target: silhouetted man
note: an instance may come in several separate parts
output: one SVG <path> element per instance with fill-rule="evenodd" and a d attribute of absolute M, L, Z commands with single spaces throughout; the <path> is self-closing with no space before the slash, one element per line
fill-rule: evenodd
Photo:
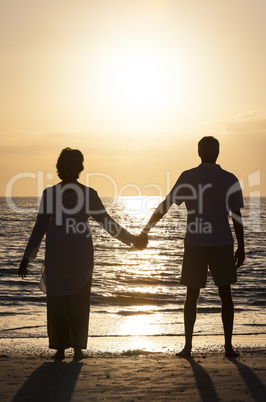
<path fill-rule="evenodd" d="M 187 209 L 187 227 L 185 239 L 182 273 L 180 283 L 188 287 L 184 308 L 185 338 L 185 347 L 177 355 L 183 357 L 191 356 L 193 330 L 196 318 L 197 302 L 200 293 L 200 289 L 206 286 L 208 267 L 218 288 L 222 304 L 222 317 L 225 339 L 225 356 L 232 357 L 239 355 L 234 350 L 231 343 L 233 330 L 234 308 L 231 292 L 231 285 L 237 281 L 236 269 L 242 265 L 245 260 L 243 226 L 240 210 L 243 206 L 243 197 L 238 179 L 232 174 L 222 169 L 216 162 L 219 152 L 219 141 L 213 137 L 203 137 L 198 144 L 198 153 L 202 162 L 198 167 L 185 171 L 181 174 L 174 186 L 163 202 L 157 208 L 142 232 L 143 235 L 148 233 L 151 228 L 165 215 L 173 203 L 179 205 L 184 201 Z M 233 224 L 238 246 L 234 256 L 233 245 L 233 238 L 228 219 L 230 210 L 232 214 Z"/>

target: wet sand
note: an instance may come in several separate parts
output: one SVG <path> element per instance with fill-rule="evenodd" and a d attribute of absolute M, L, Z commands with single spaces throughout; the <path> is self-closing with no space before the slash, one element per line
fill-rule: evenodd
<path fill-rule="evenodd" d="M 87 358 L 80 361 L 75 361 L 71 350 L 67 351 L 66 358 L 62 361 L 55 361 L 50 357 L 52 353 L 47 347 L 47 338 L 33 339 L 26 338 L 0 339 L 1 352 L 0 363 L 0 401 L 92 401 L 96 400 L 133 401 L 167 401 L 171 400 L 184 401 L 266 401 L 266 365 L 265 334 L 250 336 L 234 336 L 234 343 L 240 352 L 240 357 L 229 359 L 224 357 L 222 346 L 222 337 L 212 336 L 195 336 L 193 357 L 185 360 L 174 355 L 184 339 L 177 337 L 158 337 L 155 342 L 151 337 L 131 337 L 89 338 L 89 348 L 86 352 Z M 146 345 L 138 349 L 138 345 Z"/>

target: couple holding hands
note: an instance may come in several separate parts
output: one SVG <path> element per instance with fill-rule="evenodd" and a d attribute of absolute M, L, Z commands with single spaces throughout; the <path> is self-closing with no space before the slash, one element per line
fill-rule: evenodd
<path fill-rule="evenodd" d="M 225 339 L 225 356 L 232 357 L 238 355 L 231 343 L 233 327 L 234 308 L 231 293 L 231 284 L 237 282 L 236 269 L 242 265 L 245 258 L 243 228 L 240 210 L 243 206 L 242 192 L 237 178 L 215 163 L 219 153 L 219 141 L 213 137 L 203 137 L 198 144 L 198 153 L 202 162 L 198 167 L 183 172 L 163 202 L 158 206 L 139 236 L 131 234 L 117 223 L 107 212 L 95 190 L 80 184 L 77 180 L 83 168 L 83 156 L 80 151 L 67 148 L 63 149 L 57 161 L 57 172 L 61 182 L 44 190 L 36 221 L 17 274 L 22 278 L 26 277 L 28 263 L 35 258 L 44 235 L 46 234 L 45 256 L 40 287 L 47 296 L 47 325 L 50 349 L 57 349 L 54 358 L 64 359 L 65 349 L 73 347 L 75 360 L 84 358 L 82 350 L 87 348 L 88 331 L 90 307 L 90 296 L 94 261 L 92 237 L 89 232 L 88 218 L 92 217 L 110 234 L 127 245 L 133 245 L 141 251 L 148 245 L 148 233 L 157 222 L 166 214 L 173 203 L 179 205 L 184 201 L 187 209 L 187 227 L 181 279 L 180 283 L 188 287 L 184 308 L 185 336 L 186 342 L 182 351 L 176 354 L 181 357 L 191 357 L 193 330 L 196 318 L 196 311 L 200 288 L 204 288 L 206 284 L 208 267 L 219 290 L 222 303 L 222 317 Z M 234 255 L 233 240 L 228 218 L 231 211 L 238 246 Z M 87 230 L 75 230 L 75 226 L 69 227 L 69 219 L 77 225 L 86 225 Z"/>

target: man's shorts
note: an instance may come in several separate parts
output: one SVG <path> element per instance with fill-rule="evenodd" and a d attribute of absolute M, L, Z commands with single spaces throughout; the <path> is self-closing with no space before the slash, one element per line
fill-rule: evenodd
<path fill-rule="evenodd" d="M 208 269 L 209 268 L 213 279 L 216 286 L 226 286 L 235 283 L 237 280 L 237 276 L 234 258 L 233 244 L 221 246 L 198 246 L 185 243 L 185 247 L 183 261 L 181 280 L 180 283 L 187 286 L 197 288 L 204 288 L 206 285 Z"/>

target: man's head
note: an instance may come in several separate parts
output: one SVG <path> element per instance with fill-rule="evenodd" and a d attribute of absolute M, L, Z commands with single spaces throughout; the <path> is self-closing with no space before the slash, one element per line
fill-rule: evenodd
<path fill-rule="evenodd" d="M 211 136 L 205 136 L 199 141 L 198 146 L 198 153 L 202 161 L 202 163 L 215 163 L 219 154 L 219 141 L 215 138 Z"/>

